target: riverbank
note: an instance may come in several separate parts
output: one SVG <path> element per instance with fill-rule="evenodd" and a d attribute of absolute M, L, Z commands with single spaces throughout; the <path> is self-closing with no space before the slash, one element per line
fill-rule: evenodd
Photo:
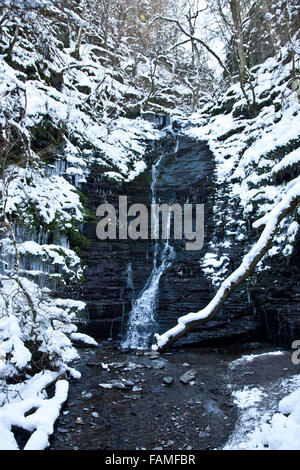
<path fill-rule="evenodd" d="M 80 361 L 75 365 L 82 375 L 81 380 L 71 384 L 69 397 L 57 422 L 50 449 L 57 450 L 208 450 L 239 447 L 239 441 L 247 438 L 265 413 L 274 410 L 286 393 L 292 391 L 295 381 L 289 380 L 299 373 L 299 366 L 293 365 L 291 359 L 292 351 L 279 351 L 265 344 L 253 343 L 245 345 L 235 345 L 221 348 L 181 349 L 157 356 L 151 352 L 121 352 L 114 343 L 102 343 L 99 349 L 80 349 Z M 248 408 L 252 410 L 247 421 L 245 414 Z M 238 431 L 241 424 L 244 435 Z M 243 396 L 247 403 L 241 402 Z"/>

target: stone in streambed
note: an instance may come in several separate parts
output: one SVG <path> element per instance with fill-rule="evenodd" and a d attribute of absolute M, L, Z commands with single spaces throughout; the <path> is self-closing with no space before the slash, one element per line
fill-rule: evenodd
<path fill-rule="evenodd" d="M 185 384 L 188 384 L 192 382 L 196 377 L 196 371 L 193 369 L 192 369 L 188 371 L 180 377 L 180 381 Z"/>
<path fill-rule="evenodd" d="M 169 376 L 168 377 L 164 377 L 162 383 L 166 385 L 171 385 L 174 381 L 173 377 Z"/>
<path fill-rule="evenodd" d="M 156 361 L 152 367 L 153 367 L 153 369 L 159 370 L 164 368 L 166 363 L 164 360 L 159 360 L 157 361 Z"/>

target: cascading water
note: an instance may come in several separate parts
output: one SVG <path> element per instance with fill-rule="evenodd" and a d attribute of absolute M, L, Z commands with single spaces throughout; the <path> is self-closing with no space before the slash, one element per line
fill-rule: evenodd
<path fill-rule="evenodd" d="M 154 212 L 152 215 L 152 222 L 156 240 L 154 249 L 153 268 L 151 273 L 138 299 L 134 301 L 129 317 L 126 337 L 121 346 L 126 349 L 145 349 L 149 346 L 149 342 L 154 332 L 156 326 L 156 322 L 155 318 L 159 288 L 159 283 L 162 276 L 171 264 L 175 256 L 175 252 L 168 239 L 160 251 L 160 244 L 158 240 L 159 228 L 159 216 Z M 157 203 L 156 187 L 159 170 L 159 166 L 163 157 L 162 155 L 157 162 L 152 168 L 152 182 L 151 186 L 152 206 Z M 170 212 L 169 214 L 168 223 L 170 227 Z"/>
<path fill-rule="evenodd" d="M 127 287 L 131 292 L 131 301 L 133 304 L 134 296 L 134 284 L 132 268 L 132 263 L 129 263 L 127 267 Z"/>

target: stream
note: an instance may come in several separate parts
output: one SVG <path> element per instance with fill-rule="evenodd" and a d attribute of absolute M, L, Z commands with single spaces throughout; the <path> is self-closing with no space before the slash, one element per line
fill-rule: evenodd
<path fill-rule="evenodd" d="M 69 398 L 56 424 L 56 429 L 51 441 L 51 450 L 204 450 L 223 449 L 226 445 L 230 448 L 243 448 L 243 441 L 249 439 L 249 435 L 260 423 L 259 418 L 277 409 L 278 403 L 292 387 L 292 377 L 299 372 L 299 366 L 292 365 L 290 352 L 278 351 L 266 344 L 255 343 L 217 348 L 178 349 L 158 356 L 149 351 L 125 352 L 112 342 L 101 343 L 99 350 L 80 349 L 80 359 L 75 366 L 82 374 L 81 380 L 71 383 Z M 188 383 L 181 382 L 180 377 L 191 371 L 194 378 Z M 235 393 L 242 393 L 245 397 L 240 406 L 236 403 Z M 287 379 L 287 383 L 282 383 L 283 379 Z"/>

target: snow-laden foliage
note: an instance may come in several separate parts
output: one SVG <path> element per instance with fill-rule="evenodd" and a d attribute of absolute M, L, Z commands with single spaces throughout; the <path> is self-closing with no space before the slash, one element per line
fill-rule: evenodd
<path fill-rule="evenodd" d="M 72 322 L 76 320 L 76 313 L 85 307 L 84 302 L 50 298 L 48 288 L 41 289 L 35 284 L 22 276 L 18 280 L 1 277 L 0 320 L 0 375 L 2 379 L 17 376 L 25 372 L 35 371 L 51 364 L 56 368 L 77 358 L 77 353 L 69 338 L 70 334 L 77 331 L 77 327 Z"/>
<path fill-rule="evenodd" d="M 60 375 L 58 372 L 45 371 L 35 375 L 35 376 L 26 380 L 22 383 L 14 385 L 10 385 L 9 390 L 0 391 L 0 401 L 1 405 L 0 412 L 0 450 L 18 450 L 19 447 L 12 431 L 12 426 L 16 426 L 29 432 L 30 436 L 24 448 L 26 450 L 44 450 L 49 444 L 49 437 L 53 434 L 54 428 L 54 424 L 59 415 L 62 405 L 67 400 L 69 384 L 66 380 L 58 380 Z M 54 397 L 48 398 L 46 388 L 54 383 L 56 381 Z"/>
<path fill-rule="evenodd" d="M 48 446 L 48 438 L 53 432 L 54 424 L 59 414 L 62 404 L 66 401 L 68 392 L 68 382 L 58 378 L 70 375 L 78 379 L 81 374 L 67 365 L 77 358 L 78 354 L 72 343 L 72 334 L 76 335 L 77 327 L 73 324 L 79 311 L 84 309 L 85 305 L 83 302 L 51 298 L 49 288 L 42 289 L 27 278 L 21 277 L 16 278 L 1 276 L 0 319 L 0 450 L 17 450 L 18 446 L 12 431 L 12 426 L 17 426 L 32 433 L 25 447 L 29 450 L 41 450 Z M 48 398 L 45 388 L 56 382 L 55 394 L 52 398 Z M 81 341 L 86 342 L 86 338 L 79 337 Z"/>

